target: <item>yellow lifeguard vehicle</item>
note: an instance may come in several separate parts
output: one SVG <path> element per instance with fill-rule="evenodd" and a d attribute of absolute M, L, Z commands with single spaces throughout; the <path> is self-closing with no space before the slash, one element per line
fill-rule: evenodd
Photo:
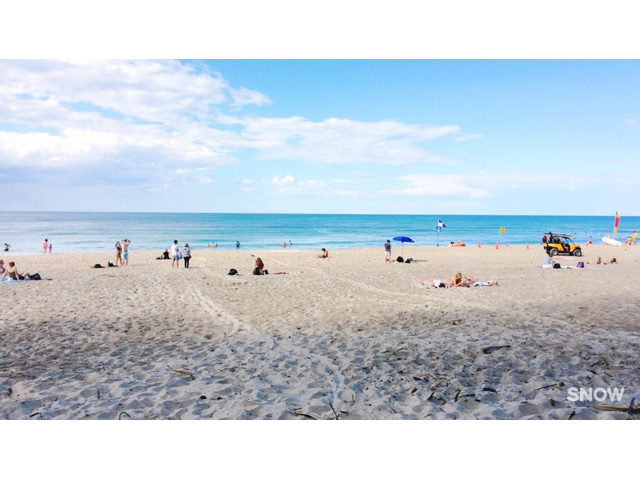
<path fill-rule="evenodd" d="M 570 235 L 555 233 L 548 233 L 544 235 L 542 245 L 547 254 L 554 256 L 559 255 L 567 255 L 581 257 L 582 255 L 582 250 L 580 245 L 576 244 L 571 240 L 572 236 Z"/>

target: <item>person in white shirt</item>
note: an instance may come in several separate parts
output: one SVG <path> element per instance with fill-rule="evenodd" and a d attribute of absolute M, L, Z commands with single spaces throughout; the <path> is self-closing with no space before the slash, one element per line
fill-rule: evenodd
<path fill-rule="evenodd" d="M 172 265 L 172 269 L 174 266 L 179 267 L 180 253 L 180 251 L 177 240 L 174 240 L 173 244 L 171 245 Z"/>

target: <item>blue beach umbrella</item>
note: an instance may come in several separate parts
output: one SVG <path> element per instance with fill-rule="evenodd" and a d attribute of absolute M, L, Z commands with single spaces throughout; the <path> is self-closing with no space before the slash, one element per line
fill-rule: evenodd
<path fill-rule="evenodd" d="M 404 243 L 415 243 L 411 238 L 403 236 L 399 236 L 393 238 L 394 241 L 398 241 L 402 243 L 402 256 L 403 254 L 403 249 Z"/>

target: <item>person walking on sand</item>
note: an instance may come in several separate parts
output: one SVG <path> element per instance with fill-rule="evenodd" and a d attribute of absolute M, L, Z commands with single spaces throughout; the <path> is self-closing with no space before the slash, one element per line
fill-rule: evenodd
<path fill-rule="evenodd" d="M 42 245 L 44 255 L 45 254 L 47 253 L 48 243 L 48 239 L 45 239 Z"/>
<path fill-rule="evenodd" d="M 390 240 L 387 240 L 384 245 L 385 249 L 385 263 L 391 263 L 391 244 Z"/>
<path fill-rule="evenodd" d="M 185 243 L 182 253 L 183 253 L 184 262 L 184 266 L 185 268 L 189 268 L 189 264 L 191 257 L 191 250 L 188 243 Z"/>
<path fill-rule="evenodd" d="M 115 243 L 116 253 L 116 257 L 115 264 L 117 267 L 118 263 L 119 262 L 121 266 L 122 264 L 123 266 L 122 257 L 122 246 L 119 240 Z"/>
<path fill-rule="evenodd" d="M 175 240 L 171 246 L 172 264 L 172 269 L 174 266 L 179 267 L 180 253 L 178 242 L 179 241 Z"/>
<path fill-rule="evenodd" d="M 128 239 L 124 239 L 122 242 L 123 255 L 124 265 L 128 266 L 129 258 L 129 248 L 130 242 Z"/>

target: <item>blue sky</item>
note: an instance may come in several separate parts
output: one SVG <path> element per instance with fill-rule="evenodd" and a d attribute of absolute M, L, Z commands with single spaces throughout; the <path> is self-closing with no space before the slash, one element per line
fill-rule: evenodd
<path fill-rule="evenodd" d="M 180 211 L 203 212 L 479 214 L 557 214 L 608 215 L 617 210 L 627 215 L 640 215 L 638 191 L 640 175 L 640 61 L 270 61 L 0 61 L 0 181 L 4 188 L 2 210 Z"/>

